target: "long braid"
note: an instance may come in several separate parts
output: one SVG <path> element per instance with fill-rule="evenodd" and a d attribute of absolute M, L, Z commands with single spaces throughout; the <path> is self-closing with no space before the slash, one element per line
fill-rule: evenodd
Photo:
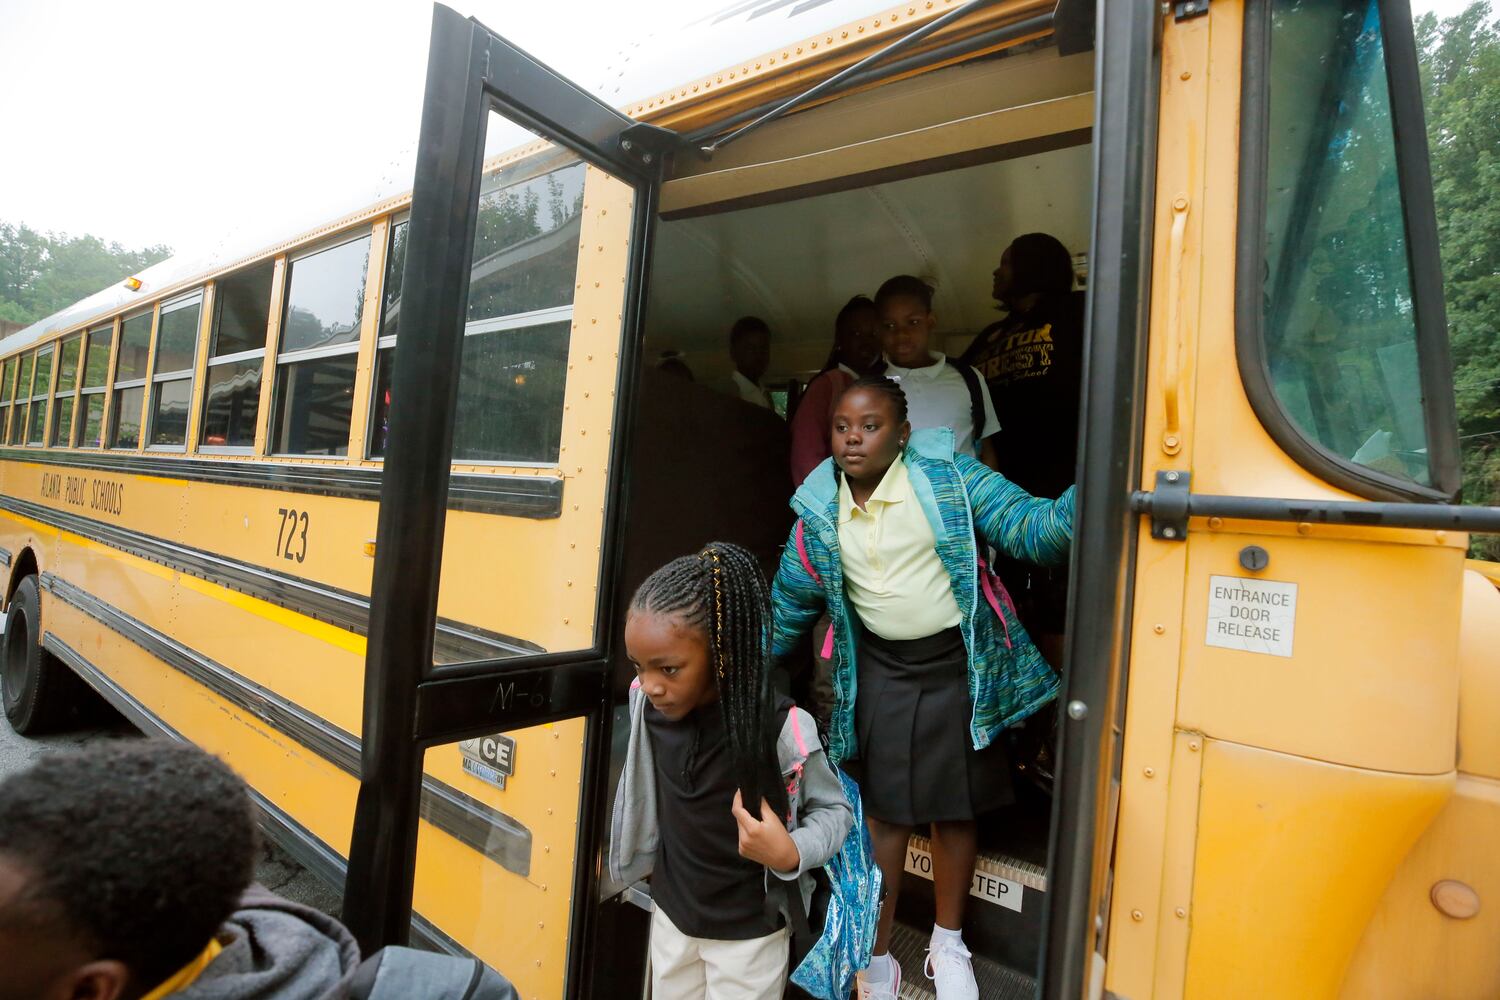
<path fill-rule="evenodd" d="M 630 609 L 675 617 L 685 625 L 703 629 L 709 641 L 710 664 L 719 695 L 733 767 L 747 808 L 760 801 L 774 748 L 767 730 L 770 716 L 767 671 L 770 611 L 769 588 L 753 555 L 732 543 L 711 542 L 695 555 L 677 558 L 654 572 L 637 590 Z M 693 766 L 697 745 L 689 753 L 688 768 Z"/>

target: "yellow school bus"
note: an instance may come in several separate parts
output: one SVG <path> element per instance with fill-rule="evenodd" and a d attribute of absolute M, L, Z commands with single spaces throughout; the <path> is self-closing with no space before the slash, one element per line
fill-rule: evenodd
<path fill-rule="evenodd" d="M 638 580 L 663 560 L 726 537 L 773 561 L 790 525 L 786 424 L 709 386 L 730 373 L 725 333 L 737 315 L 760 314 L 773 330 L 772 384 L 789 402 L 826 355 L 838 306 L 896 272 L 930 279 L 945 351 L 957 354 L 990 319 L 989 273 L 1016 234 L 1045 230 L 1077 252 L 1087 295 L 1076 530 L 1052 782 L 984 821 L 967 931 L 984 997 L 1474 997 L 1500 994 L 1500 570 L 1465 560 L 1469 531 L 1500 530 L 1500 510 L 1458 507 L 1458 446 L 1415 48 L 1405 0 L 1182 0 L 1091 5 L 1064 0 L 829 0 L 799 4 L 751 0 L 639 46 L 593 90 L 566 80 L 479 23 L 437 6 L 413 188 L 269 246 L 157 266 L 0 342 L 0 561 L 5 567 L 4 711 L 22 732 L 67 724 L 94 691 L 148 731 L 203 744 L 248 778 L 268 831 L 345 892 L 345 917 L 366 947 L 406 939 L 483 958 L 532 998 L 643 996 L 649 885 L 611 886 L 600 864 L 624 736 L 621 608 Z M 910 998 L 931 996 L 916 969 L 931 909 L 925 841 L 913 838 L 895 942 Z M 673 380 L 651 362 L 668 351 L 697 381 Z"/>

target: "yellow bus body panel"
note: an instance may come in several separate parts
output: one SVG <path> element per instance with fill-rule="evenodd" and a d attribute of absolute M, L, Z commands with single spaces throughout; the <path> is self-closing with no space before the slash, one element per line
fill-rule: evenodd
<path fill-rule="evenodd" d="M 1352 961 L 1342 993 L 1345 1000 L 1448 1000 L 1500 996 L 1500 905 L 1500 850 L 1500 724 L 1500 595 L 1491 579 L 1477 571 L 1466 573 L 1459 659 L 1461 669 L 1458 731 L 1459 775 L 1455 794 L 1401 866 L 1388 887 Z M 1458 893 L 1477 902 L 1478 913 L 1441 911 L 1433 895 L 1440 883 L 1457 883 Z"/>
<path fill-rule="evenodd" d="M 1449 807 L 1457 758 L 1460 684 L 1472 688 L 1459 626 L 1467 537 L 1461 533 L 1198 519 L 1191 521 L 1186 542 L 1154 540 L 1144 523 L 1139 536 L 1106 970 L 1106 987 L 1127 997 L 1334 997 L 1392 878 L 1415 843 L 1436 836 L 1450 813 L 1480 819 L 1477 808 Z M 1356 500 L 1297 464 L 1270 438 L 1245 396 L 1236 353 L 1235 284 L 1243 4 L 1221 0 L 1202 18 L 1164 22 L 1150 338 L 1141 489 L 1155 489 L 1158 471 L 1189 472 L 1194 494 Z M 1210 590 L 1213 576 L 1296 583 L 1297 603 L 1290 656 L 1270 655 L 1208 644 Z M 1454 821 L 1453 836 L 1492 846 L 1499 829 Z M 1270 564 L 1259 573 L 1242 569 L 1238 554 L 1249 544 L 1266 549 Z M 1177 384 L 1176 429 L 1168 423 L 1167 388 Z M 1185 212 L 1179 243 L 1172 240 L 1174 216 Z M 1178 300 L 1168 298 L 1172 270 L 1178 270 Z"/>
<path fill-rule="evenodd" d="M 1319 998 L 1336 996 L 1348 962 L 1391 875 L 1451 794 L 1455 776 L 1390 774 L 1341 766 L 1210 739 L 1205 742 L 1185 996 L 1218 1000 Z"/>
<path fill-rule="evenodd" d="M 1460 678 L 1458 730 L 1458 769 L 1463 773 L 1500 781 L 1500 590 L 1500 581 L 1469 571 L 1465 576 L 1461 632 L 1459 642 Z"/>
<path fill-rule="evenodd" d="M 1500 867 L 1500 781 L 1460 774 L 1453 797 L 1409 854 L 1384 893 L 1353 958 L 1340 997 L 1344 1000 L 1467 1000 L 1500 996 Z M 1478 914 L 1467 918 L 1446 915 L 1434 904 L 1433 889 L 1442 881 L 1457 881 L 1477 895 Z"/>

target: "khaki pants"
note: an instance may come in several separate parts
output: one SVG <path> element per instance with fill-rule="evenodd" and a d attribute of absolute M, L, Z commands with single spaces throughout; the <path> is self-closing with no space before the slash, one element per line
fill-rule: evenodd
<path fill-rule="evenodd" d="M 659 908 L 653 912 L 650 942 L 652 1000 L 777 1000 L 782 997 L 788 975 L 789 953 L 789 931 L 784 928 L 761 938 L 739 941 L 725 941 L 690 937 L 682 933 Z"/>

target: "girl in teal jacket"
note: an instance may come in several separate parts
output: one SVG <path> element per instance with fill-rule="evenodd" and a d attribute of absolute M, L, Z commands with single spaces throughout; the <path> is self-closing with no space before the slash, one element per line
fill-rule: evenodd
<path fill-rule="evenodd" d="M 1009 767 L 998 735 L 1057 696 L 1058 679 L 1027 636 L 998 583 L 981 563 L 981 541 L 1015 558 L 1046 564 L 1065 560 L 1071 543 L 1074 495 L 1071 488 L 1055 501 L 1035 498 L 969 456 L 954 454 L 952 432 L 943 428 L 911 434 L 902 389 L 887 377 L 859 379 L 841 397 L 830 428 L 832 457 L 811 473 L 791 501 L 798 516 L 773 585 L 773 656 L 787 656 L 825 609 L 833 624 L 835 675 L 829 758 L 858 777 L 879 863 L 888 889 L 871 967 L 860 979 L 861 998 L 879 999 L 899 995 L 899 970 L 889 958 L 888 943 L 907 842 L 913 827 L 931 825 L 937 920 L 926 966 L 940 1000 L 975 1000 L 978 992 L 960 930 L 977 854 L 976 815 L 1010 801 Z"/>

